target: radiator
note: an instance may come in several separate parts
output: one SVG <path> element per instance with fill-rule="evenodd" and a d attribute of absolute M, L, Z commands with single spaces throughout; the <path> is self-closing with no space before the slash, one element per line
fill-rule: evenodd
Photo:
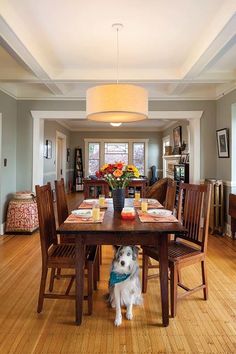
<path fill-rule="evenodd" d="M 211 179 L 207 179 L 206 178 L 205 183 L 210 183 L 212 186 L 211 206 L 210 210 L 209 227 L 211 235 L 216 233 L 221 235 L 223 234 L 224 226 L 224 214 L 223 187 L 223 181 L 221 180 Z"/>

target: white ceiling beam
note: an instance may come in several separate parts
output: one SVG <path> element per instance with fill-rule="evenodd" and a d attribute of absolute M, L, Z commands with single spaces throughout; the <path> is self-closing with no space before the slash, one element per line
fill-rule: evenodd
<path fill-rule="evenodd" d="M 219 85 L 216 87 L 216 99 L 218 99 L 230 92 L 234 90 L 235 88 L 236 90 L 236 80 L 232 81 L 232 82 L 227 84 Z"/>
<path fill-rule="evenodd" d="M 63 119 L 83 119 L 81 120 L 87 119 L 86 116 L 86 111 L 36 111 L 32 110 L 31 112 L 32 116 L 36 119 L 54 119 L 58 120 Z M 203 111 L 149 111 L 148 115 L 148 119 L 168 119 L 166 120 L 172 119 L 176 120 L 185 119 L 200 119 L 203 113 Z"/>
<path fill-rule="evenodd" d="M 172 86 L 172 89 L 170 85 L 170 88 L 168 92 L 168 94 L 172 96 L 181 95 L 185 90 L 191 83 L 182 82 L 177 84 L 176 84 Z"/>
<path fill-rule="evenodd" d="M 50 77 L 26 47 L 24 44 L 16 34 L 0 14 L 0 31 L 2 39 L 4 40 L 11 49 L 25 64 L 37 77 L 41 83 L 45 84 L 53 94 L 58 95 L 62 95 L 63 93 L 59 87 L 52 81 Z"/>
<path fill-rule="evenodd" d="M 229 16 L 227 21 L 221 29 L 215 36 L 208 44 L 203 52 L 192 60 L 190 65 L 189 60 L 184 64 L 182 79 L 182 82 L 186 80 L 195 80 L 208 69 L 228 51 L 236 42 L 236 15 L 235 10 L 229 7 L 228 12 L 232 14 Z M 180 82 L 168 93 L 173 96 L 179 95 L 188 87 Z M 232 81 L 232 76 L 226 75 L 230 73 L 224 74 L 224 80 Z M 234 72 L 233 77 L 236 77 Z M 215 80 L 217 78 L 214 76 Z M 222 79 L 222 77 L 218 79 Z"/>
<path fill-rule="evenodd" d="M 225 54 L 236 42 L 236 12 L 232 16 L 222 29 L 203 52 L 201 54 L 198 58 L 192 65 L 184 74 L 183 79 L 192 79 L 198 77 L 203 71 L 207 69 L 211 66 Z"/>

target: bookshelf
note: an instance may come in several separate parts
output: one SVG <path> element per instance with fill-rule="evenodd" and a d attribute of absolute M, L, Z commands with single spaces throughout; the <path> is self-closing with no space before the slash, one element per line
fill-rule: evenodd
<path fill-rule="evenodd" d="M 82 149 L 80 148 L 76 148 L 75 150 L 75 154 L 74 171 L 74 190 L 77 191 L 82 191 L 84 190 L 83 179 L 83 168 L 82 153 Z"/>

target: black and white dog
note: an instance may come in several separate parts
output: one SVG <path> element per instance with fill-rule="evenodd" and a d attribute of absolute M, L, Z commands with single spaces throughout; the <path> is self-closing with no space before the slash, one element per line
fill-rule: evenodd
<path fill-rule="evenodd" d="M 109 287 L 109 299 L 112 307 L 116 309 L 116 317 L 114 322 L 116 326 L 120 326 L 122 322 L 121 306 L 126 306 L 126 318 L 129 320 L 133 319 L 132 308 L 135 303 L 137 305 L 142 304 L 142 299 L 140 282 L 139 275 L 139 267 L 137 259 L 138 257 L 138 247 L 134 246 L 121 246 L 116 248 L 116 252 L 113 260 L 110 274 Z"/>

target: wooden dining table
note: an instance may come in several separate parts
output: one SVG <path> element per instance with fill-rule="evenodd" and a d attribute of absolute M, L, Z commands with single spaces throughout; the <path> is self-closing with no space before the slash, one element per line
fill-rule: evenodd
<path fill-rule="evenodd" d="M 123 220 L 120 213 L 113 210 L 112 202 L 110 201 L 105 212 L 104 218 L 102 223 L 80 223 L 76 222 L 70 223 L 65 222 L 61 224 L 57 231 L 66 237 L 66 235 L 75 237 L 76 258 L 75 263 L 76 283 L 75 281 L 76 293 L 75 300 L 76 324 L 81 326 L 83 310 L 84 276 L 85 252 L 86 245 L 124 245 L 157 246 L 159 249 L 160 263 L 159 261 L 160 273 L 160 286 L 162 314 L 162 320 L 163 326 L 169 326 L 169 309 L 168 286 L 168 234 L 182 234 L 186 231 L 180 222 L 141 222 L 137 214 L 134 220 Z M 129 206 L 133 204 L 133 199 L 126 198 L 125 206 Z"/>

